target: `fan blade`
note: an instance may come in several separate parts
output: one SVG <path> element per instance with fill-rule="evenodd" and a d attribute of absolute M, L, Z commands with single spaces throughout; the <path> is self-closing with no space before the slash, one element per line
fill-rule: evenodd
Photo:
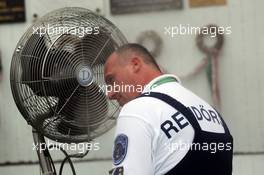
<path fill-rule="evenodd" d="M 108 109 L 108 105 L 106 97 L 104 93 L 100 89 L 97 84 L 93 83 L 87 87 L 80 87 L 70 96 L 68 101 L 63 100 L 59 100 L 59 106 L 63 106 L 57 111 L 58 114 L 63 116 L 63 120 L 62 120 L 58 127 L 59 132 L 72 135 L 79 134 L 84 134 L 94 130 L 103 123 L 107 116 Z"/>

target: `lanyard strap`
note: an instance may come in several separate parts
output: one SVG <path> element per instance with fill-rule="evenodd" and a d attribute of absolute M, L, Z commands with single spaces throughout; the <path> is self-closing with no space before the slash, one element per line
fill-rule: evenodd
<path fill-rule="evenodd" d="M 176 78 L 172 77 L 165 77 L 161 79 L 154 83 L 150 88 L 151 89 L 160 85 L 163 84 L 170 82 L 178 82 L 178 80 Z"/>

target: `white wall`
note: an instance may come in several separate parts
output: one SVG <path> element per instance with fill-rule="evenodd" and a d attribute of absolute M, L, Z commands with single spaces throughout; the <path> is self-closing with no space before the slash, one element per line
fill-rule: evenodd
<path fill-rule="evenodd" d="M 262 9 L 264 5 L 264 1 L 258 0 L 228 0 L 227 6 L 196 8 L 189 8 L 188 1 L 184 0 L 184 9 L 161 12 L 146 13 L 114 16 L 110 14 L 108 0 L 99 0 L 95 1 L 89 0 L 26 0 L 27 23 L 6 25 L 0 25 L 0 49 L 2 53 L 2 60 L 4 71 L 4 77 L 0 85 L 0 164 L 8 161 L 12 162 L 25 161 L 37 161 L 37 156 L 32 149 L 32 145 L 31 128 L 26 123 L 18 111 L 14 103 L 11 93 L 9 81 L 9 69 L 14 49 L 20 37 L 31 23 L 33 19 L 32 15 L 36 12 L 40 16 L 51 10 L 61 7 L 70 6 L 78 6 L 88 8 L 93 10 L 98 7 L 102 9 L 102 13 L 121 29 L 130 42 L 134 42 L 140 32 L 151 29 L 157 31 L 163 40 L 164 46 L 162 53 L 157 60 L 167 71 L 180 75 L 186 74 L 192 70 L 204 56 L 197 48 L 195 44 L 195 36 L 191 35 L 179 36 L 172 38 L 164 34 L 164 27 L 182 24 L 187 25 L 200 27 L 210 23 L 214 23 L 220 26 L 232 26 L 232 34 L 227 36 L 225 42 L 223 50 L 220 56 L 220 84 L 222 103 L 222 113 L 231 130 L 235 140 L 235 152 L 264 152 L 264 115 L 263 117 L 264 109 L 262 107 L 264 103 L 264 78 L 261 76 L 264 72 L 264 38 L 261 34 L 264 27 L 264 21 L 261 19 L 264 14 Z M 261 175 L 261 166 L 264 164 L 264 155 L 257 155 L 234 156 L 234 174 L 245 175 Z M 203 72 L 187 82 L 183 80 L 183 84 L 208 101 L 212 103 L 208 82 L 207 83 L 205 72 Z M 77 163 L 76 166 L 78 174 L 104 174 L 110 169 L 111 165 L 110 161 L 96 162 Z M 113 130 L 98 140 L 103 147 L 100 151 L 91 153 L 87 158 L 92 160 L 96 158 L 110 159 L 111 155 Z M 38 165 L 31 165 L 29 166 L 12 166 L 0 167 L 0 174 L 34 174 L 39 172 Z M 60 158 L 59 153 L 53 153 L 55 159 Z"/>

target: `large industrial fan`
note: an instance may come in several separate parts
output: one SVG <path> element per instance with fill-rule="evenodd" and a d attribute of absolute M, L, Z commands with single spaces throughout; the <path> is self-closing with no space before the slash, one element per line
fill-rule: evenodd
<path fill-rule="evenodd" d="M 45 143 L 44 136 L 58 142 L 71 143 L 89 142 L 107 131 L 113 127 L 119 111 L 118 103 L 108 100 L 105 93 L 105 86 L 103 74 L 104 70 L 103 66 L 107 57 L 118 47 L 126 43 L 126 39 L 117 27 L 116 27 L 108 20 L 86 9 L 73 7 L 74 8 L 62 8 L 49 13 L 41 18 L 27 30 L 18 43 L 14 52 L 12 61 L 10 78 L 12 91 L 15 102 L 19 110 L 28 123 L 33 127 L 33 133 L 35 144 Z M 44 153 L 37 150 L 43 174 L 57 174 L 47 149 Z"/>

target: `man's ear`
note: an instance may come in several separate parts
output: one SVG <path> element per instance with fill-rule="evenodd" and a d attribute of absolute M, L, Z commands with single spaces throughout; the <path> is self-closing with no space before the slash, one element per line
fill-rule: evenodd
<path fill-rule="evenodd" d="M 142 60 L 138 57 L 133 57 L 131 60 L 131 64 L 133 72 L 135 72 L 135 73 L 139 71 L 141 69 L 142 65 Z"/>

